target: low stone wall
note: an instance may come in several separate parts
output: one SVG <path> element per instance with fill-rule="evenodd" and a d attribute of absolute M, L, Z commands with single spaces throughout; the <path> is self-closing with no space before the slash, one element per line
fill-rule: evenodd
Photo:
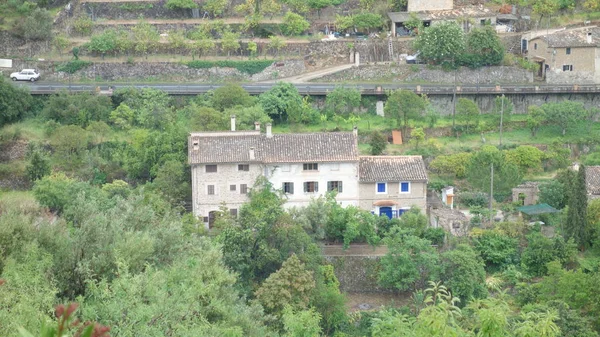
<path fill-rule="evenodd" d="M 557 71 L 559 72 L 548 71 L 546 74 L 546 82 L 549 84 L 593 84 L 597 82 L 595 82 L 594 73 L 590 72 L 568 71 L 570 72 Z"/>
<path fill-rule="evenodd" d="M 340 290 L 347 292 L 382 292 L 387 293 L 392 292 L 388 289 L 382 288 L 377 285 L 377 281 L 379 272 L 379 265 L 380 257 L 376 256 L 325 256 L 326 261 L 334 267 L 335 274 L 340 282 Z"/>
<path fill-rule="evenodd" d="M 524 83 L 533 83 L 533 74 L 523 69 L 515 67 L 501 66 L 485 67 L 477 69 L 472 69 L 463 67 L 456 71 L 446 71 L 439 69 L 431 69 L 425 65 L 420 65 L 394 64 L 392 65 L 362 65 L 356 69 L 356 67 L 328 76 L 319 79 L 314 81 L 384 81 L 403 82 L 426 83 L 454 84 L 456 75 L 456 83 L 469 84 Z"/>
<path fill-rule="evenodd" d="M 93 64 L 71 75 L 61 72 L 57 72 L 56 67 L 61 63 L 51 62 L 21 61 L 15 60 L 12 68 L 5 68 L 0 72 L 5 76 L 24 68 L 34 68 L 40 70 L 43 81 L 90 80 L 97 79 L 102 81 L 147 80 L 159 80 L 185 82 L 201 82 L 216 83 L 226 81 L 258 81 L 271 80 L 298 75 L 306 71 L 304 60 L 289 60 L 275 63 L 259 73 L 252 75 L 241 72 L 233 68 L 192 69 L 182 64 L 162 62 L 143 62 L 127 63 L 101 62 Z"/>

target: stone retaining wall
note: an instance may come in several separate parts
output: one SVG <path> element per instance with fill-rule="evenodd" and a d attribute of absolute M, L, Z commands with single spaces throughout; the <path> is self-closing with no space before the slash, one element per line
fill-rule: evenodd
<path fill-rule="evenodd" d="M 340 290 L 347 292 L 372 292 L 387 293 L 392 292 L 388 289 L 382 288 L 377 285 L 377 281 L 379 272 L 379 265 L 380 257 L 374 256 L 325 256 L 326 261 L 330 264 L 334 266 L 334 271 L 336 276 L 340 282 Z"/>
<path fill-rule="evenodd" d="M 53 62 L 23 61 L 14 60 L 12 68 L 5 68 L 0 72 L 5 76 L 24 68 L 34 68 L 39 70 L 44 81 L 73 81 L 88 80 L 113 81 L 160 80 L 182 82 L 197 82 L 218 83 L 226 81 L 258 81 L 271 80 L 298 75 L 306 71 L 304 60 L 289 60 L 275 63 L 259 73 L 252 75 L 241 72 L 233 68 L 192 69 L 182 64 L 163 62 L 141 62 L 129 63 L 99 62 L 82 69 L 71 75 L 61 72 L 57 72 L 56 67 L 61 63 Z"/>

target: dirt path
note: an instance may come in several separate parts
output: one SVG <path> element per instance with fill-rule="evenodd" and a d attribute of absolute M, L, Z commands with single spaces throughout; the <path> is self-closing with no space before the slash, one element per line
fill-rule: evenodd
<path fill-rule="evenodd" d="M 245 18 L 241 17 L 230 17 L 232 18 L 214 19 L 144 19 L 144 21 L 149 23 L 153 25 L 168 24 L 205 24 L 213 22 L 222 22 L 226 24 L 245 24 Z M 94 24 L 99 25 L 133 25 L 137 24 L 140 20 L 135 19 L 119 20 L 105 20 L 101 19 L 94 22 Z M 282 18 L 277 17 L 273 18 L 264 18 L 260 20 L 260 23 L 269 24 L 279 24 L 283 22 Z"/>
<path fill-rule="evenodd" d="M 282 81 L 293 83 L 303 83 L 329 75 L 345 70 L 352 68 L 355 64 L 347 64 L 339 66 L 326 68 L 311 72 L 299 75 L 286 78 L 283 78 L 275 80 L 270 80 L 264 81 L 261 83 L 270 83 Z"/>

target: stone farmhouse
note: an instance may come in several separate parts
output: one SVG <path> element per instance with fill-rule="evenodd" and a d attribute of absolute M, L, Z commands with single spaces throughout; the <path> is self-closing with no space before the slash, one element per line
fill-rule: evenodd
<path fill-rule="evenodd" d="M 550 83 L 587 84 L 600 83 L 600 27 L 586 27 L 584 28 L 557 31 L 546 35 L 537 36 L 522 42 L 528 58 L 539 64 L 538 76 L 544 78 Z"/>
<path fill-rule="evenodd" d="M 333 191 L 337 192 L 336 200 L 343 206 L 356 206 L 376 214 L 395 218 L 413 206 L 426 210 L 427 182 L 427 173 L 421 156 L 359 156 L 357 128 L 352 132 L 340 132 L 273 134 L 270 123 L 266 125 L 266 133 L 261 133 L 259 123 L 253 131 L 235 131 L 235 116 L 232 116 L 231 131 L 191 133 L 188 140 L 188 157 L 192 173 L 192 198 L 194 214 L 202 219 L 207 229 L 211 227 L 215 213 L 223 203 L 233 216 L 237 216 L 239 208 L 248 200 L 248 193 L 259 176 L 263 176 L 288 199 L 284 207 L 299 207 L 308 205 L 312 199 Z"/>
<path fill-rule="evenodd" d="M 438 23 L 445 22 L 455 22 L 459 23 L 466 33 L 474 27 L 481 26 L 487 24 L 496 25 L 497 14 L 490 10 L 481 6 L 466 6 L 455 9 L 453 0 L 408 0 L 406 12 L 391 12 L 387 14 L 391 22 L 392 36 L 403 36 L 410 35 L 410 31 L 405 27 L 405 23 L 411 19 L 411 16 L 415 16 L 421 21 L 425 27 Z"/>

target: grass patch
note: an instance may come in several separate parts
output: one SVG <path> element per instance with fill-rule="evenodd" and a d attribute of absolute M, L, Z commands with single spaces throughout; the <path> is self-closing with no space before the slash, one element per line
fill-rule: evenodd
<path fill-rule="evenodd" d="M 20 122 L 4 126 L 0 131 L 1 132 L 13 133 L 18 130 L 19 138 L 36 141 L 39 141 L 47 138 L 44 134 L 44 122 L 37 119 L 29 118 L 31 119 L 26 119 Z"/>
<path fill-rule="evenodd" d="M 242 61 L 226 60 L 215 61 L 199 60 L 191 61 L 186 63 L 187 66 L 194 69 L 203 69 L 217 67 L 225 67 L 234 68 L 242 72 L 252 75 L 261 72 L 269 66 L 275 61 L 271 60 L 246 60 Z"/>
<path fill-rule="evenodd" d="M 78 71 L 91 65 L 93 63 L 89 61 L 79 60 L 73 60 L 59 65 L 56 68 L 57 71 L 64 72 L 71 74 L 72 74 Z"/>

